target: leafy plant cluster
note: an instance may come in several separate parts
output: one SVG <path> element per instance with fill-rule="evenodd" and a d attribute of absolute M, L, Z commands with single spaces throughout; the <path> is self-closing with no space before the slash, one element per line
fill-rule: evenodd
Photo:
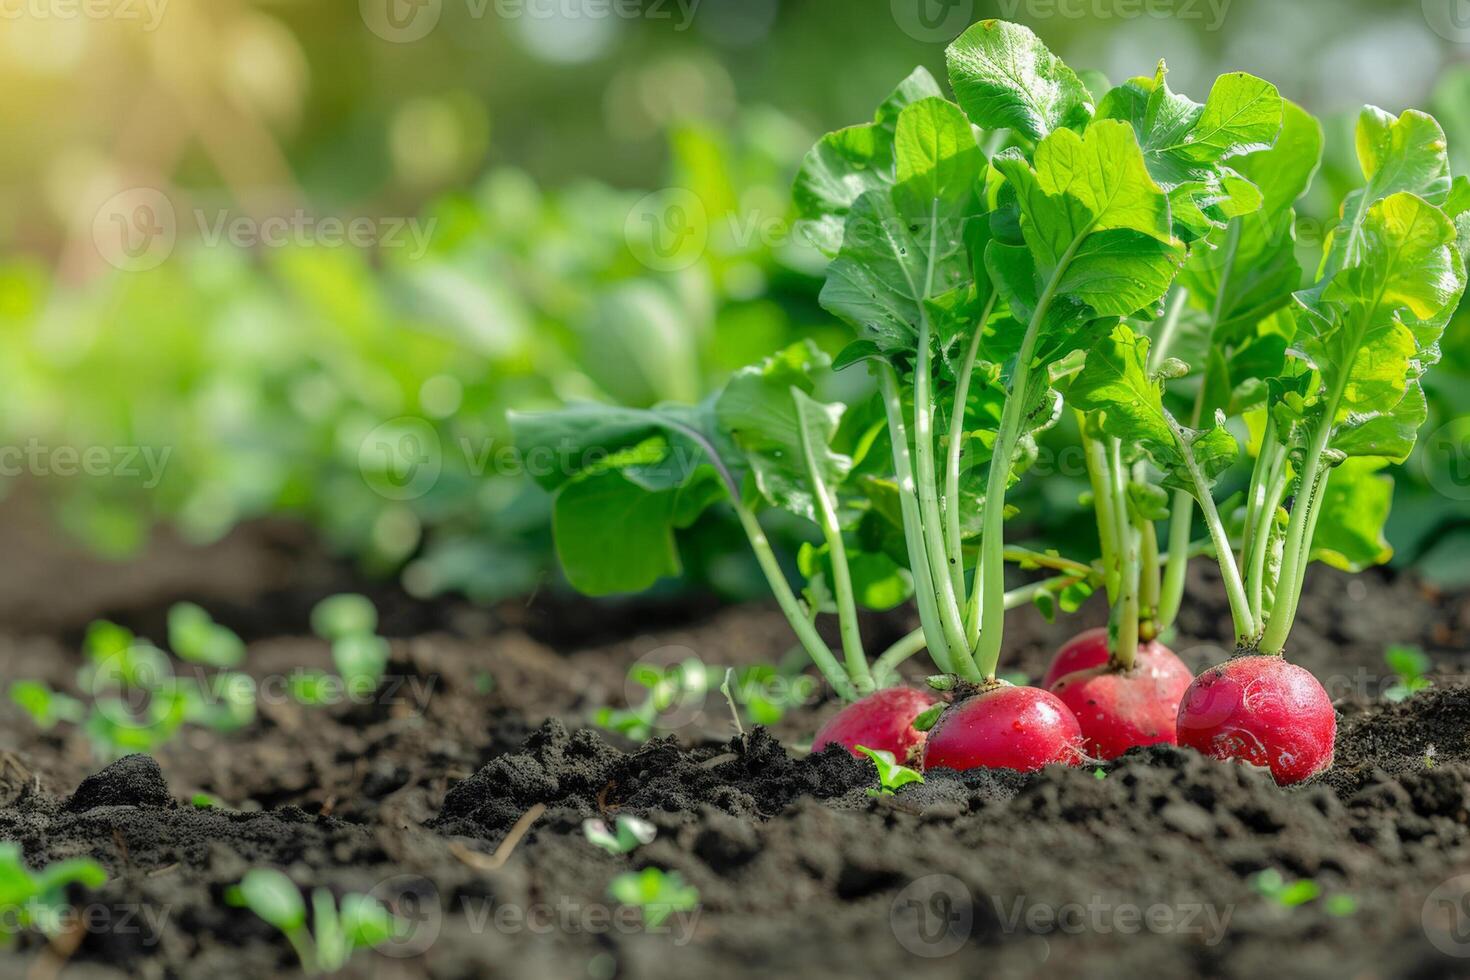
<path fill-rule="evenodd" d="M 88 694 L 85 701 L 55 690 L 43 681 L 19 680 L 10 684 L 10 698 L 44 731 L 63 723 L 80 726 L 99 760 L 110 761 L 132 753 L 151 753 L 172 740 L 184 725 L 196 725 L 227 734 L 252 724 L 256 717 L 256 686 L 252 677 L 238 670 L 245 658 L 245 647 L 236 634 L 214 621 L 201 607 L 183 602 L 169 610 L 169 637 L 174 656 L 197 669 L 192 675 L 179 675 L 170 654 L 121 626 L 104 620 L 92 623 L 83 640 L 83 666 L 79 669 L 75 686 Z"/>
<path fill-rule="evenodd" d="M 290 943 L 306 975 L 330 975 L 342 970 L 357 950 L 374 948 L 395 938 L 404 924 L 374 897 L 358 894 L 346 894 L 339 902 L 329 889 L 319 888 L 312 892 L 310 913 L 299 889 L 284 873 L 270 869 L 253 869 L 247 873 L 240 883 L 227 891 L 226 900 L 232 906 L 248 909 L 261 919 L 281 932 Z"/>
<path fill-rule="evenodd" d="M 989 20 L 971 27 L 947 51 L 953 102 L 922 68 L 902 81 L 866 123 L 826 135 L 805 158 L 794 191 L 809 239 L 830 259 L 820 303 L 854 332 L 835 360 L 808 342 L 787 346 L 738 373 L 705 400 L 637 408 L 582 401 L 555 413 L 512 415 L 518 445 L 576 461 L 536 480 L 550 493 L 557 553 L 572 585 L 594 595 L 640 590 L 682 571 L 677 538 L 712 507 L 732 512 L 802 646 L 838 695 L 848 700 L 893 682 L 898 663 L 924 649 L 940 672 L 976 684 L 996 681 L 1007 609 L 1024 602 L 1071 610 L 1096 589 L 1110 599 L 1112 657 L 1126 669 L 1141 643 L 1169 630 L 1184 600 L 1184 563 L 1202 553 L 1219 561 L 1241 651 L 1279 653 L 1285 648 L 1311 561 L 1357 571 L 1391 556 L 1383 532 L 1393 490 L 1386 468 L 1409 457 L 1428 412 L 1423 378 L 1440 359 L 1439 341 L 1464 292 L 1470 180 L 1452 177 L 1444 132 L 1429 114 L 1364 108 L 1357 122 L 1358 181 L 1344 196 L 1318 256 L 1297 240 L 1295 207 L 1321 165 L 1322 126 L 1264 80 L 1239 72 L 1219 77 L 1202 103 L 1171 90 L 1165 65 L 1119 84 L 1065 66 L 1025 27 Z M 1038 439 L 1070 415 L 1088 467 L 1099 554 L 1026 551 L 1007 540 L 1008 496 L 1038 457 Z M 865 647 L 857 613 L 914 601 L 923 629 L 873 658 Z M 793 568 L 779 559 L 760 519 L 764 511 L 803 522 L 809 534 Z M 878 391 L 853 398 L 840 376 L 862 367 Z M 1007 563 L 1045 574 L 1022 589 L 1007 591 Z M 1220 481 L 1239 464 L 1251 474 L 1241 493 Z M 830 646 L 815 623 L 833 614 L 841 642 Z"/>
<path fill-rule="evenodd" d="M 124 627 L 105 620 L 94 622 L 83 637 L 83 665 L 77 673 L 76 687 L 88 695 L 83 700 L 54 689 L 44 681 L 24 679 L 11 682 L 8 696 L 45 732 L 63 724 L 76 725 L 85 733 L 98 760 L 110 761 L 132 753 L 153 753 L 173 740 L 185 725 L 196 725 L 225 735 L 253 725 L 258 715 L 258 685 L 243 669 L 247 647 L 235 632 L 216 622 L 202 606 L 179 602 L 168 614 L 169 653 Z M 312 707 L 329 703 L 339 689 L 376 692 L 387 669 L 389 649 L 387 641 L 376 635 L 377 613 L 370 601 L 361 595 L 345 594 L 325 598 L 312 612 L 313 629 L 331 644 L 337 675 L 302 668 L 287 677 L 289 694 L 299 703 Z"/>
<path fill-rule="evenodd" d="M 0 949 L 13 943 L 19 931 L 33 929 L 48 937 L 58 937 L 62 932 L 65 915 L 71 907 L 67 891 L 74 886 L 91 889 L 99 888 L 107 882 L 108 876 L 100 865 L 89 859 L 74 859 L 55 863 L 35 873 L 25 862 L 20 846 L 14 843 L 0 843 L 0 908 L 6 912 L 0 920 Z"/>
<path fill-rule="evenodd" d="M 69 479 L 49 470 L 38 474 L 62 527 L 106 555 L 132 554 L 155 522 L 169 521 L 194 540 L 214 540 L 242 520 L 265 514 L 291 514 L 313 523 L 333 550 L 356 557 L 367 571 L 397 575 L 419 596 L 457 589 L 485 601 L 530 591 L 547 570 L 546 503 L 525 484 L 503 419 L 506 408 L 552 404 L 571 394 L 643 404 L 696 397 L 707 384 L 791 335 L 801 309 L 814 307 L 812 281 L 778 259 L 788 246 L 734 222 L 735 201 L 760 199 L 783 207 L 784 181 L 801 142 L 789 120 L 751 111 L 722 132 L 691 124 L 673 131 L 670 183 L 689 190 L 703 205 L 687 232 L 708 244 L 682 268 L 661 268 L 624 226 L 642 195 L 586 182 L 551 193 L 512 169 L 491 173 L 478 186 L 435 202 L 421 219 L 434 233 L 426 255 L 306 246 L 275 248 L 258 255 L 223 244 L 185 249 L 154 270 L 123 272 L 82 285 L 54 282 L 36 265 L 0 266 L 7 301 L 0 313 L 0 349 L 9 381 L 0 399 L 6 443 L 107 452 L 107 472 Z"/>

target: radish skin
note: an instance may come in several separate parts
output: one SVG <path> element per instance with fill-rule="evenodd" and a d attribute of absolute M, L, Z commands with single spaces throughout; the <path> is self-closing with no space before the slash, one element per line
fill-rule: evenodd
<path fill-rule="evenodd" d="M 1030 773 L 1052 764 L 1077 765 L 1081 760 L 1082 733 L 1071 710 L 1054 695 L 1037 688 L 1000 684 L 957 702 L 944 711 L 930 732 L 924 747 L 924 768 L 963 771 L 978 768 L 1008 769 Z"/>
<path fill-rule="evenodd" d="M 1275 655 L 1238 656 L 1201 674 L 1185 694 L 1177 720 L 1178 743 L 1217 759 L 1240 761 L 1267 768 L 1280 785 L 1296 784 L 1319 774 L 1332 766 L 1337 718 L 1328 694 L 1310 672 Z"/>
<path fill-rule="evenodd" d="M 912 688 L 896 687 L 876 692 L 844 707 L 819 730 L 813 742 L 813 753 L 820 752 L 831 744 L 840 745 L 855 757 L 864 757 L 855 747 L 860 746 L 891 752 L 899 762 L 913 761 L 920 757 L 927 733 L 913 729 L 913 721 L 936 702 L 935 696 Z"/>
<path fill-rule="evenodd" d="M 1060 649 L 1047 676 L 1052 677 L 1061 666 L 1075 668 L 1056 677 L 1048 687 L 1075 713 L 1089 755 L 1109 762 L 1132 748 L 1156 744 L 1177 744 L 1176 724 L 1181 702 L 1194 676 L 1172 651 L 1155 641 L 1140 644 L 1132 670 L 1125 671 L 1110 662 L 1108 630 L 1101 629 L 1084 632 Z"/>

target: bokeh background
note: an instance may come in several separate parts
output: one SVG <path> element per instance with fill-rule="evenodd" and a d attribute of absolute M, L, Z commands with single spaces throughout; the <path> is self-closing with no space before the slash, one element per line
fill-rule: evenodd
<path fill-rule="evenodd" d="M 1431 108 L 1448 130 L 1459 173 L 1470 169 L 1470 0 L 360 0 L 4 0 L 0 19 L 0 493 L 41 504 L 59 532 L 113 559 L 136 554 L 161 525 L 194 541 L 214 541 L 243 521 L 284 515 L 311 523 L 331 550 L 423 597 L 451 590 L 489 601 L 553 584 L 543 495 L 523 479 L 504 424 L 505 411 L 588 397 L 639 404 L 697 398 L 730 371 L 801 335 L 836 351 L 844 334 L 816 305 L 821 266 L 790 233 L 788 187 L 802 154 L 822 132 L 858 121 L 916 63 L 942 74 L 944 45 L 975 19 L 995 16 L 1027 23 L 1070 63 L 1123 80 L 1167 56 L 1173 87 L 1202 100 L 1215 74 L 1245 68 L 1329 120 L 1330 150 L 1305 216 L 1321 220 L 1352 178 L 1351 119 L 1359 104 Z M 1470 583 L 1470 315 L 1451 327 L 1419 456 L 1403 468 L 1391 534 L 1399 556 L 1445 587 Z M 713 516 L 684 542 L 693 578 L 730 596 L 749 594 L 758 583 L 729 529 Z M 1087 533 L 1080 472 L 1026 488 L 1049 504 L 1028 534 Z"/>

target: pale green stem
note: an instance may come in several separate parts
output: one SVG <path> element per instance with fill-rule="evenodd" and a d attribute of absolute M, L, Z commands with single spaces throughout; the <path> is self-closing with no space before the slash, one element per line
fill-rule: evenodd
<path fill-rule="evenodd" d="M 1265 569 L 1269 554 L 1272 531 L 1276 523 L 1276 513 L 1279 508 L 1287 487 L 1286 467 L 1287 455 L 1285 448 L 1277 448 L 1266 486 L 1267 494 L 1250 546 L 1250 562 L 1246 572 L 1250 603 L 1253 617 L 1257 623 L 1264 622 L 1264 589 Z"/>
<path fill-rule="evenodd" d="M 754 514 L 738 498 L 731 501 L 776 600 L 803 646 L 818 668 L 837 693 L 845 700 L 852 701 L 857 699 L 858 693 L 831 650 L 817 632 L 814 624 L 807 617 L 803 606 L 794 594 L 764 531 Z"/>
<path fill-rule="evenodd" d="M 930 655 L 942 673 L 955 673 L 955 664 L 949 646 L 945 641 L 929 563 L 925 554 L 922 525 L 914 482 L 913 469 L 896 372 L 890 364 L 884 363 L 879 366 L 879 377 L 888 423 L 905 538 L 920 619 L 926 633 L 931 639 L 929 646 Z"/>
<path fill-rule="evenodd" d="M 808 426 L 799 425 L 802 449 L 805 456 L 817 517 L 828 546 L 832 572 L 834 597 L 837 605 L 841 636 L 848 675 L 860 689 L 871 689 L 872 681 L 862 640 L 849 564 L 845 545 L 834 502 L 818 465 Z"/>
<path fill-rule="evenodd" d="M 1266 480 L 1273 467 L 1277 440 L 1275 428 L 1268 414 L 1261 445 L 1254 463 L 1248 489 L 1247 502 L 1242 534 L 1240 558 L 1241 567 L 1248 570 L 1251 565 L 1251 547 L 1254 540 L 1257 523 L 1261 518 L 1268 491 Z"/>
<path fill-rule="evenodd" d="M 916 480 L 925 553 L 929 562 L 932 581 L 945 638 L 952 651 L 961 651 L 967 657 L 969 652 L 959 597 L 955 590 L 938 493 L 933 421 L 931 332 L 927 315 L 921 312 L 917 366 L 915 372 L 915 436 L 914 447 Z M 953 656 L 958 660 L 962 653 L 954 652 Z"/>
<path fill-rule="evenodd" d="M 1157 529 L 1152 521 L 1143 521 L 1139 526 L 1140 545 L 1139 601 L 1140 605 L 1140 640 L 1153 640 L 1158 634 L 1158 612 L 1161 592 L 1160 559 Z"/>
<path fill-rule="evenodd" d="M 1260 643 L 1261 653 L 1282 654 L 1295 618 L 1310 556 L 1310 547 L 1319 501 L 1326 488 L 1328 473 L 1322 470 L 1322 456 L 1326 449 L 1341 394 L 1340 389 L 1330 401 L 1318 435 L 1309 449 L 1296 500 L 1293 505 L 1273 607 Z"/>
<path fill-rule="evenodd" d="M 1130 519 L 1127 501 L 1127 470 L 1122 462 L 1121 440 L 1109 438 L 1107 447 L 1108 473 L 1115 518 L 1116 546 L 1120 560 L 1119 593 L 1113 613 L 1113 658 L 1123 670 L 1131 670 L 1136 660 L 1139 638 L 1139 580 L 1140 566 L 1138 540 L 1138 530 Z"/>
<path fill-rule="evenodd" d="M 1191 549 L 1194 499 L 1186 490 L 1174 492 L 1171 505 L 1168 552 L 1163 575 L 1156 628 L 1161 633 L 1174 624 L 1181 608 L 1185 588 L 1189 554 Z"/>
<path fill-rule="evenodd" d="M 1184 289 L 1176 286 L 1170 295 L 1165 314 L 1161 319 L 1159 328 L 1152 339 L 1148 368 L 1150 372 L 1157 371 L 1167 357 L 1174 341 L 1182 318 L 1182 311 L 1187 304 L 1188 294 Z"/>
<path fill-rule="evenodd" d="M 1116 501 L 1109 481 L 1107 452 L 1102 442 L 1090 438 L 1085 432 L 1085 418 L 1078 412 L 1078 419 L 1092 493 L 1103 563 L 1105 588 L 1110 605 L 1116 602 L 1119 592 L 1121 570 L 1120 565 L 1118 522 L 1115 505 Z"/>
<path fill-rule="evenodd" d="M 1012 464 L 1023 420 L 1021 415 L 1029 385 L 1040 327 L 1049 313 L 1059 287 L 1076 252 L 1090 231 L 1090 226 L 1072 242 L 1060 259 L 1039 299 L 1021 343 L 1004 407 L 988 476 L 983 519 L 980 571 L 982 577 L 981 630 L 976 659 L 977 665 L 986 681 L 994 679 L 1003 643 L 1004 630 L 1004 501 Z"/>
<path fill-rule="evenodd" d="M 1171 417 L 1171 425 L 1191 479 L 1198 491 L 1202 514 L 1209 530 L 1223 578 L 1239 644 L 1248 644 L 1257 632 L 1250 610 L 1242 579 L 1226 529 L 1185 434 Z"/>
<path fill-rule="evenodd" d="M 1096 569 L 1084 563 L 1057 555 L 1053 555 L 1017 546 L 1009 546 L 1004 549 L 1003 554 L 1004 560 L 1021 565 L 1031 565 L 1073 575 L 1085 579 L 1096 577 Z"/>
<path fill-rule="evenodd" d="M 966 439 L 964 429 L 968 398 L 985 326 L 993 310 L 995 299 L 994 295 L 986 305 L 977 324 L 957 382 L 951 419 L 946 464 L 946 488 L 944 504 L 949 567 L 956 598 L 965 597 L 962 522 L 960 500 L 961 462 Z M 975 638 L 968 635 L 971 625 L 978 630 L 978 623 L 967 623 L 967 642 L 972 646 Z"/>

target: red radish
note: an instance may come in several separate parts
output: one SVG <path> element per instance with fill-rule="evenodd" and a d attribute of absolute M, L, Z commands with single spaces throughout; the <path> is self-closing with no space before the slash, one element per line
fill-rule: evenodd
<path fill-rule="evenodd" d="M 1109 635 L 1106 626 L 1083 632 L 1062 646 L 1055 655 L 1039 686 L 1046 690 L 1052 690 L 1058 680 L 1069 674 L 1105 665 L 1110 658 Z"/>
<path fill-rule="evenodd" d="M 1040 689 L 1002 684 L 976 694 L 945 709 L 930 732 L 924 747 L 924 769 L 945 768 L 961 771 L 984 767 L 1030 772 L 1051 764 L 1077 764 L 1080 760 L 1081 732 L 1074 714 L 1056 696 Z"/>
<path fill-rule="evenodd" d="M 1239 656 L 1202 673 L 1187 690 L 1177 718 L 1178 743 L 1217 759 L 1233 759 L 1268 768 L 1281 786 L 1298 783 L 1322 772 L 1333 764 L 1336 717 L 1330 698 L 1312 673 L 1276 655 Z"/>
<path fill-rule="evenodd" d="M 1074 666 L 1073 670 L 1058 677 L 1047 687 L 1074 712 L 1085 739 L 1088 754 L 1106 760 L 1115 759 L 1133 747 L 1176 743 L 1176 723 L 1181 701 L 1194 676 L 1172 651 L 1157 642 L 1140 643 L 1132 670 L 1124 671 L 1110 663 L 1108 630 L 1099 628 L 1080 635 L 1059 650 L 1047 677 L 1051 678 L 1059 666 Z"/>
<path fill-rule="evenodd" d="M 862 757 L 855 746 L 890 751 L 898 762 L 903 763 L 917 758 L 926 739 L 926 733 L 915 729 L 912 724 L 916 717 L 931 707 L 937 701 L 933 695 L 911 688 L 897 687 L 881 690 L 844 707 L 821 728 L 813 741 L 813 752 L 819 752 L 830 744 L 840 744 L 856 757 Z"/>

